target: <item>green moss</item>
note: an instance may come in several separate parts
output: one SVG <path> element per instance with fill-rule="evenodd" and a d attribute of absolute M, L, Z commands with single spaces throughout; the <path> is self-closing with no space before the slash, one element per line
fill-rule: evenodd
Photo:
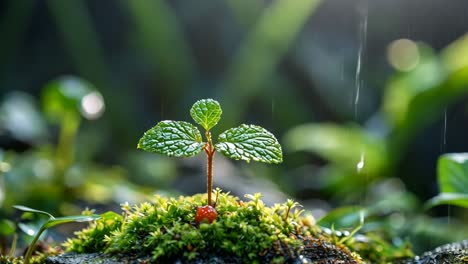
<path fill-rule="evenodd" d="M 206 205 L 206 195 L 196 195 L 189 197 L 169 198 L 156 196 L 154 201 L 133 206 L 126 204 L 122 206 L 123 214 L 108 213 L 87 228 L 76 233 L 76 237 L 68 240 L 65 244 L 66 250 L 81 253 L 99 252 L 118 253 L 146 256 L 150 256 L 154 259 L 164 259 L 177 256 L 183 256 L 187 259 L 194 259 L 202 252 L 208 252 L 221 253 L 236 256 L 246 261 L 252 262 L 259 259 L 273 248 L 274 243 L 280 242 L 293 249 L 299 249 L 303 243 L 296 237 L 313 235 L 317 230 L 307 223 L 307 219 L 300 216 L 303 211 L 298 208 L 298 204 L 289 199 L 286 203 L 267 207 L 260 199 L 260 194 L 246 195 L 249 201 L 244 202 L 226 193 L 222 193 L 217 190 L 218 200 L 216 207 L 218 218 L 211 224 L 204 223 L 197 225 L 194 220 L 197 206 Z"/>
<path fill-rule="evenodd" d="M 325 233 L 315 222 L 311 216 L 305 216 L 297 203 L 291 200 L 268 207 L 260 200 L 261 194 L 245 195 L 245 201 L 216 189 L 217 204 L 216 209 L 219 217 L 211 224 L 206 223 L 196 224 L 195 217 L 197 207 L 206 205 L 207 195 L 198 195 L 175 198 L 155 196 L 152 201 L 136 205 L 122 204 L 122 214 L 112 212 L 104 213 L 100 219 L 92 223 L 89 227 L 77 232 L 75 237 L 67 240 L 65 250 L 70 252 L 83 253 L 101 252 L 126 257 L 140 257 L 144 259 L 152 258 L 156 262 L 164 262 L 175 259 L 194 260 L 205 259 L 207 255 L 211 255 L 237 259 L 245 263 L 262 263 L 266 261 L 274 263 L 283 263 L 302 254 L 313 259 L 321 259 L 326 256 L 340 260 L 346 259 L 355 263 L 362 263 L 361 258 L 367 263 L 391 263 L 395 260 L 411 257 L 413 252 L 405 245 L 395 246 L 376 234 L 362 232 L 356 237 L 352 235 L 345 238 Z"/>

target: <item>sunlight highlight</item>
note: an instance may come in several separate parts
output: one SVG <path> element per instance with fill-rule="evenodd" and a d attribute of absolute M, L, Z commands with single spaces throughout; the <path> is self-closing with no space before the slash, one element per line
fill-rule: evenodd
<path fill-rule="evenodd" d="M 361 154 L 360 161 L 358 162 L 356 166 L 358 174 L 359 173 L 360 173 L 364 167 L 365 165 L 365 156 L 364 152 L 362 153 Z"/>
<path fill-rule="evenodd" d="M 406 72 L 412 70 L 419 64 L 420 58 L 419 50 L 417 45 L 414 41 L 407 39 L 399 39 L 390 43 L 387 50 L 387 58 L 390 64 L 397 70 Z"/>
<path fill-rule="evenodd" d="M 81 111 L 84 117 L 90 120 L 94 120 L 97 119 L 102 116 L 103 112 L 104 112 L 105 108 L 104 100 L 102 96 L 99 92 L 95 91 L 88 94 L 82 98 L 81 103 Z"/>

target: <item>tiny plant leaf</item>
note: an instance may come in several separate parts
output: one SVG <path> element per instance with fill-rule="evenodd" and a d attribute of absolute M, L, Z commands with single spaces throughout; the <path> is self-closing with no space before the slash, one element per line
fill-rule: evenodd
<path fill-rule="evenodd" d="M 72 216 L 58 217 L 53 219 L 49 219 L 44 225 L 43 227 L 47 229 L 61 224 L 75 222 L 87 222 L 96 220 L 100 218 L 100 216 L 98 215 L 75 215 L 77 216 Z"/>
<path fill-rule="evenodd" d="M 14 205 L 13 207 L 16 209 L 20 210 L 20 211 L 32 213 L 40 214 L 48 216 L 48 217 L 53 219 L 54 217 L 50 214 L 44 211 L 37 210 L 32 208 L 20 205 Z"/>
<path fill-rule="evenodd" d="M 218 102 L 212 99 L 203 99 L 196 102 L 191 108 L 190 113 L 194 121 L 208 131 L 217 124 L 220 119 L 222 112 L 221 108 Z"/>
<path fill-rule="evenodd" d="M 244 160 L 248 162 L 252 160 L 268 163 L 273 163 L 277 164 L 282 162 L 282 152 L 281 147 L 274 135 L 265 129 L 261 127 L 253 125 L 247 125 L 243 124 L 243 125 L 228 130 L 219 135 L 219 142 L 215 146 L 216 150 L 228 157 L 238 160 Z"/>
<path fill-rule="evenodd" d="M 96 220 L 101 217 L 98 215 L 81 215 L 61 217 L 56 218 L 52 215 L 46 212 L 20 205 L 15 205 L 14 208 L 29 213 L 35 213 L 45 215 L 50 218 L 42 225 L 38 231 L 32 230 L 34 229 L 29 228 L 25 225 L 23 225 L 23 229 L 25 229 L 27 234 L 34 235 L 34 237 L 25 255 L 24 264 L 29 264 L 31 257 L 35 247 L 35 245 L 38 240 L 43 232 L 49 228 L 53 227 L 60 224 L 74 222 L 83 222 Z"/>
<path fill-rule="evenodd" d="M 140 140 L 137 147 L 146 151 L 160 154 L 164 154 L 168 156 L 183 157 L 189 157 L 200 153 L 205 145 L 202 141 L 201 135 L 199 131 L 196 127 L 189 123 L 181 121 L 160 121 L 157 125 L 146 132 Z"/>

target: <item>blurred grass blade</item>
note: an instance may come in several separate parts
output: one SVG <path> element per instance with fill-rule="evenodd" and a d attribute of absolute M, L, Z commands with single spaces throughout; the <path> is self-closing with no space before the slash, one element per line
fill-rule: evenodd
<path fill-rule="evenodd" d="M 19 205 L 15 205 L 14 208 L 25 212 L 36 213 L 46 215 L 50 218 L 37 230 L 36 230 L 28 225 L 21 223 L 17 225 L 27 234 L 34 237 L 27 250 L 25 254 L 24 260 L 24 264 L 29 264 L 31 259 L 32 254 L 35 248 L 35 244 L 39 239 L 42 233 L 47 230 L 47 229 L 60 224 L 72 222 L 83 222 L 96 220 L 101 217 L 98 215 L 86 215 L 70 216 L 54 218 L 52 215 L 46 212 Z"/>
<path fill-rule="evenodd" d="M 96 220 L 100 218 L 100 216 L 98 215 L 76 215 L 77 216 L 56 217 L 58 218 L 51 219 L 44 224 L 43 228 L 47 229 L 55 226 L 61 224 L 73 222 L 87 222 Z"/>
<path fill-rule="evenodd" d="M 224 103 L 227 104 L 226 109 L 237 109 L 237 111 L 231 111 L 225 115 L 225 123 L 235 123 L 242 115 L 249 98 L 260 93 L 262 85 L 273 73 L 277 65 L 288 49 L 307 20 L 319 5 L 320 0 L 290 1 L 286 1 L 278 0 L 273 2 L 264 12 L 234 58 L 232 64 L 228 70 L 224 86 L 224 98 L 231 98 Z"/>
<path fill-rule="evenodd" d="M 177 22 L 175 15 L 165 1 L 161 0 L 150 1 L 142 0 L 123 1 L 123 3 L 129 11 L 138 33 L 137 37 L 147 51 L 150 57 L 150 61 L 157 69 L 156 73 L 160 74 L 163 82 L 167 87 L 171 87 L 171 95 L 176 99 L 180 96 L 184 88 L 191 80 L 193 72 L 193 62 L 192 55 Z"/>
<path fill-rule="evenodd" d="M 54 217 L 50 214 L 44 211 L 38 210 L 28 207 L 20 205 L 14 205 L 13 207 L 16 209 L 20 210 L 20 211 L 32 213 L 36 213 L 48 216 L 49 218 L 53 219 Z"/>

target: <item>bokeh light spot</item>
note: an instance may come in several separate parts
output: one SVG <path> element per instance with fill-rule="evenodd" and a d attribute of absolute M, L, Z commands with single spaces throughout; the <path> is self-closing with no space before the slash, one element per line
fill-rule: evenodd
<path fill-rule="evenodd" d="M 81 111 L 83 116 L 88 119 L 92 120 L 97 119 L 102 116 L 103 113 L 105 109 L 104 99 L 100 93 L 95 91 L 88 94 L 83 97 L 81 101 Z"/>
<path fill-rule="evenodd" d="M 399 39 L 390 43 L 387 50 L 387 58 L 390 64 L 397 70 L 406 72 L 414 69 L 418 64 L 420 60 L 420 56 L 417 44 L 413 41 L 408 39 Z"/>

